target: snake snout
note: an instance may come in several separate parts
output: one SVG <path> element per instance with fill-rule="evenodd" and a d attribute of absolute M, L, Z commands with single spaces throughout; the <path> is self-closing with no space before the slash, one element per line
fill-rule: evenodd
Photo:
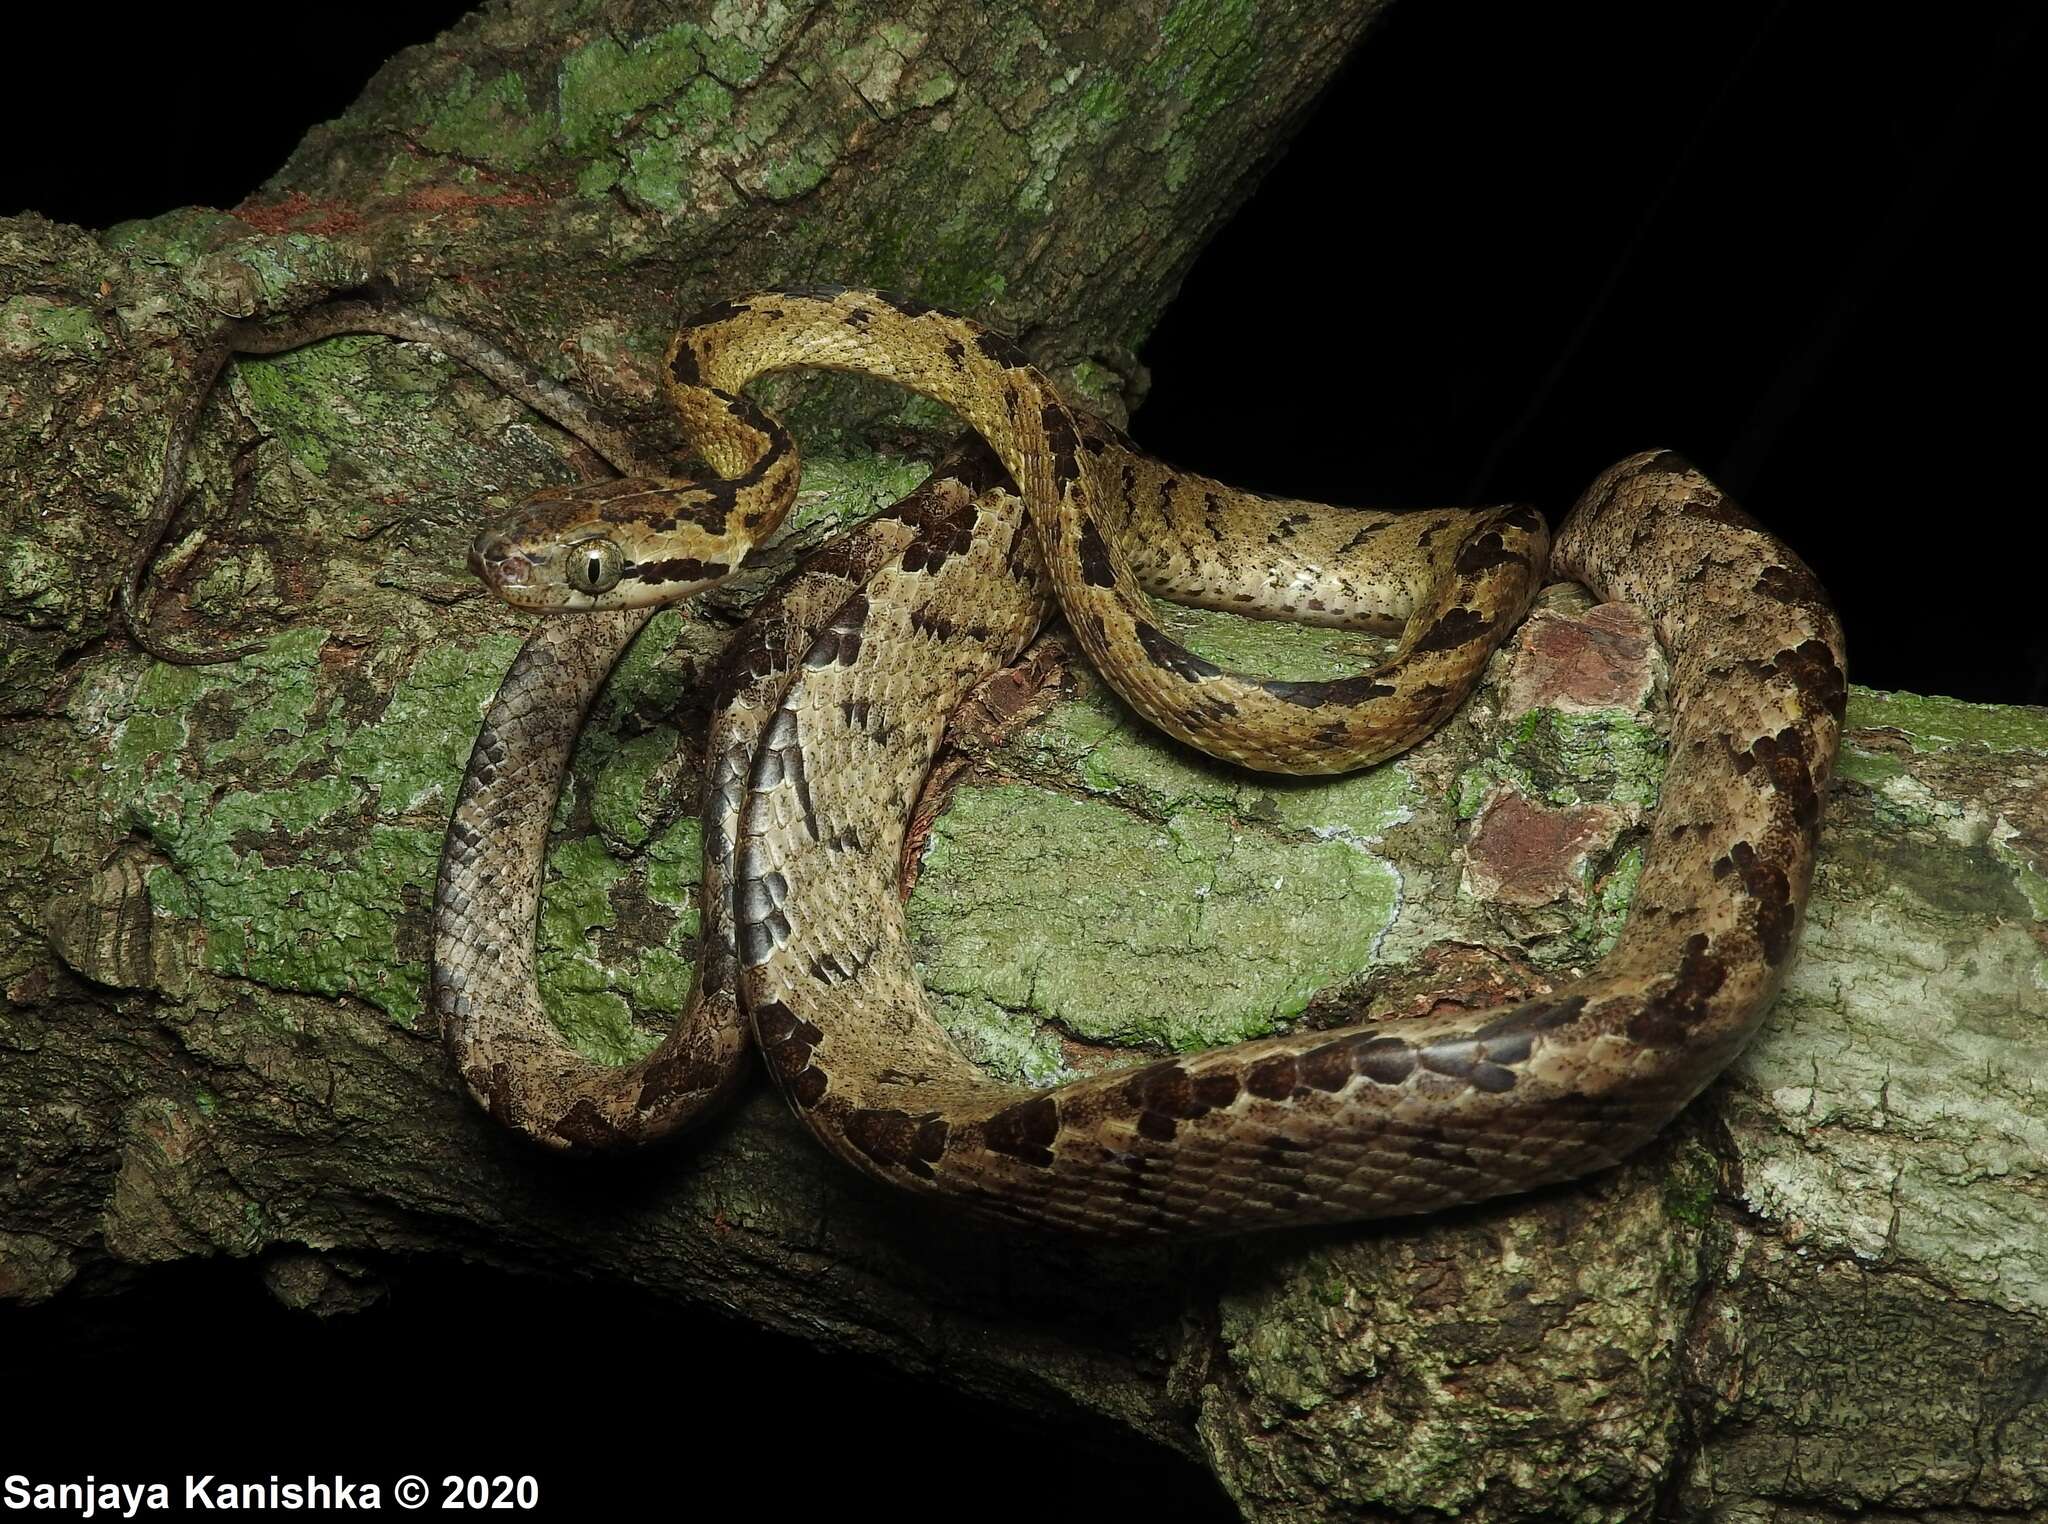
<path fill-rule="evenodd" d="M 473 541 L 468 554 L 468 564 L 473 573 L 493 587 L 503 589 L 521 587 L 527 580 L 532 567 L 527 557 L 512 550 L 506 537 L 501 532 L 491 531 L 479 536 Z"/>

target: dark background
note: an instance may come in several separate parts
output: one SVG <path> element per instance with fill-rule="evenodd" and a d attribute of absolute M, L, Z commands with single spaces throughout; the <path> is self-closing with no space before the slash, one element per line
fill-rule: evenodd
<path fill-rule="evenodd" d="M 2048 703 L 2048 621 L 2043 621 L 2044 497 L 2027 464 L 2041 437 L 2042 254 L 2034 223 L 2044 174 L 2038 98 L 2027 98 L 2019 52 L 2039 34 L 2036 5 L 1851 6 L 1742 0 L 1559 5 L 1417 0 L 1397 7 L 1242 214 L 1210 245 L 1145 354 L 1156 380 L 1135 432 L 1155 452 L 1226 479 L 1301 496 L 1416 504 L 1523 498 L 1558 516 L 1601 468 L 1645 447 L 1677 448 L 1794 545 L 1836 597 L 1845 619 L 1852 681 L 1994 702 Z M 1291 293 L 1315 315 L 1290 327 L 1244 299 L 1250 290 Z"/>
<path fill-rule="evenodd" d="M 1690 455 L 1808 558 L 1844 609 L 1855 680 L 1994 702 L 2048 703 L 2035 367 L 2044 333 L 2037 244 L 2021 223 L 2040 203 L 2041 151 L 2021 99 L 2032 6 L 1856 7 L 1743 0 L 1540 6 L 1509 0 L 1404 0 L 1332 89 L 1295 145 L 1197 265 L 1145 354 L 1155 382 L 1134 433 L 1160 455 L 1251 487 L 1340 501 L 1417 504 L 1519 498 L 1559 515 L 1600 468 L 1635 449 L 1666 445 Z M 666 1497 L 679 1514 L 708 1475 L 793 1502 L 843 1487 L 893 1492 L 915 1516 L 938 1509 L 954 1476 L 1023 1510 L 1058 1492 L 1070 1517 L 1150 1507 L 1196 1518 L 1221 1499 L 1172 1458 L 1100 1453 L 1081 1426 L 1040 1429 L 886 1373 L 674 1311 L 457 1268 L 404 1268 L 380 1310 L 323 1324 L 275 1309 L 244 1265 L 162 1277 L 117 1303 L 83 1299 L 0 1323 L 17 1371 L 45 1383 L 59 1443 L 107 1477 L 146 1439 L 204 1430 L 213 1448 L 162 1455 L 241 1474 L 399 1466 L 541 1470 L 556 1501 Z M 18 94 L 0 186 L 0 212 L 26 208 L 95 227 L 192 203 L 233 206 L 279 166 L 309 124 L 339 114 L 389 53 L 437 34 L 466 7 L 442 4 L 372 12 L 214 6 L 199 41 L 187 10 L 107 22 L 92 54 L 92 94 L 61 114 Z M 464 1313 L 490 1318 L 543 1349 L 541 1378 L 510 1381 L 449 1338 Z M 591 1329 L 627 1325 L 645 1329 L 631 1395 L 590 1382 Z M 792 1454 L 787 1419 L 797 1410 L 832 1418 Z M 491 1424 L 504 1436 L 484 1449 L 445 1441 Z"/>

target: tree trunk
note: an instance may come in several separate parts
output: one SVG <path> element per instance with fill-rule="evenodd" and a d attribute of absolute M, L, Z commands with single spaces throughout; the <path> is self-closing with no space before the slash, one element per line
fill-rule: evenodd
<path fill-rule="evenodd" d="M 523 624 L 466 577 L 460 548 L 480 518 L 573 469 L 574 444 L 430 350 L 353 338 L 234 367 L 204 417 L 184 523 L 153 579 L 156 627 L 193 645 L 222 630 L 269 644 L 232 666 L 167 667 L 130 648 L 108 610 L 192 356 L 221 315 L 287 309 L 374 278 L 505 342 L 659 431 L 652 370 L 677 311 L 763 285 L 841 281 L 894 287 L 1007 327 L 1081 402 L 1116 415 L 1143 386 L 1134 351 L 1207 234 L 1239 202 L 1378 5 L 1079 5 L 1045 18 L 1003 6 L 695 7 L 569 32 L 539 0 L 496 7 L 400 58 L 236 215 L 193 210 L 96 234 L 23 217 L 0 225 L 6 543 L 0 583 L 0 990 L 1 1290 L 36 1303 L 84 1272 L 213 1256 L 266 1257 L 279 1295 L 312 1303 L 351 1260 L 426 1252 L 632 1284 L 1036 1409 L 1075 1412 L 1205 1457 L 1249 1517 L 1738 1518 L 2038 1515 L 2048 1507 L 2048 714 L 1857 691 L 1800 960 L 1761 1037 L 1732 1073 L 1638 1160 L 1591 1181 L 1443 1217 L 1167 1251 L 997 1237 L 876 1189 L 832 1163 L 758 1087 L 731 1119 L 642 1161 L 566 1168 L 507 1137 L 460 1093 L 422 1012 L 431 878 L 461 765 Z M 922 809 L 911 924 L 955 1037 L 996 1072 L 1034 1077 L 1440 998 L 1486 1000 L 1568 978 L 1620 924 L 1661 767 L 1657 658 L 1632 615 L 1550 593 L 1459 719 L 1407 758 L 1344 780 L 1300 784 L 1230 773 L 1147 733 L 1051 638 L 965 710 Z M 689 984 L 704 666 L 762 586 L 759 577 L 655 621 L 597 707 L 575 762 L 542 923 L 551 1010 L 592 1054 L 640 1052 Z M 799 544 L 894 498 L 917 479 L 942 416 L 881 387 L 780 384 L 808 454 Z M 1370 641 L 1176 612 L 1189 642 L 1295 678 L 1354 668 Z"/>

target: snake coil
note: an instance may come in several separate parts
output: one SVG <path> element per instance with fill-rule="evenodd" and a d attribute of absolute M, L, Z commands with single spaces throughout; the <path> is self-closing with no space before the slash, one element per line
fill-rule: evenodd
<path fill-rule="evenodd" d="M 552 492 L 479 541 L 473 564 L 527 606 L 595 610 L 593 621 L 543 621 L 486 718 L 451 826 L 436 896 L 434 992 L 452 1052 L 475 1095 L 508 1124 L 560 1148 L 626 1147 L 686 1124 L 729 1091 L 749 1019 L 776 1085 L 829 1151 L 878 1179 L 1010 1220 L 1102 1233 L 1210 1233 L 1427 1211 L 1581 1175 L 1614 1162 L 1655 1133 L 1740 1051 L 1778 987 L 1795 943 L 1846 698 L 1840 625 L 1812 572 L 1694 470 L 1667 451 L 1633 456 L 1597 478 L 1562 526 L 1548 569 L 1647 613 L 1672 663 L 1672 755 L 1627 927 L 1599 964 L 1561 989 L 1496 1010 L 1424 1016 L 1263 1039 L 1035 1090 L 988 1079 L 945 1040 L 919 986 L 895 886 L 906 818 L 951 710 L 972 685 L 1014 659 L 1056 605 L 1110 685 L 1163 730 L 1215 756 L 1272 772 L 1339 772 L 1410 747 L 1456 708 L 1537 591 L 1549 548 L 1541 517 L 1524 508 L 1380 514 L 1260 497 L 1166 467 L 1066 403 L 1012 345 L 957 316 L 873 292 L 829 288 L 762 293 L 716 307 L 679 331 L 667 355 L 668 390 L 717 479 L 642 481 Z M 795 448 L 780 425 L 737 395 L 755 377 L 801 366 L 888 378 L 953 407 L 980 436 L 903 503 L 818 554 L 765 605 L 724 659 L 713 706 L 705 801 L 704 949 L 697 990 L 671 1036 L 641 1064 L 607 1070 L 570 1053 L 539 1008 L 531 952 L 548 812 L 585 706 L 652 603 L 738 568 L 779 520 L 795 487 Z M 1382 667 L 1334 682 L 1284 682 L 1218 669 L 1158 629 L 1150 596 L 1278 617 L 1403 631 Z"/>

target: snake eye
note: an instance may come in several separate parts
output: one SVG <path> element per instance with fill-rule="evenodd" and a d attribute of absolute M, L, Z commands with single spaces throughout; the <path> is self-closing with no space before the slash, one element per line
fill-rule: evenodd
<path fill-rule="evenodd" d="M 599 594 L 610 590 L 619 581 L 624 568 L 624 556 L 615 543 L 606 539 L 593 539 L 568 547 L 566 559 L 566 576 L 576 590 L 588 594 Z"/>

